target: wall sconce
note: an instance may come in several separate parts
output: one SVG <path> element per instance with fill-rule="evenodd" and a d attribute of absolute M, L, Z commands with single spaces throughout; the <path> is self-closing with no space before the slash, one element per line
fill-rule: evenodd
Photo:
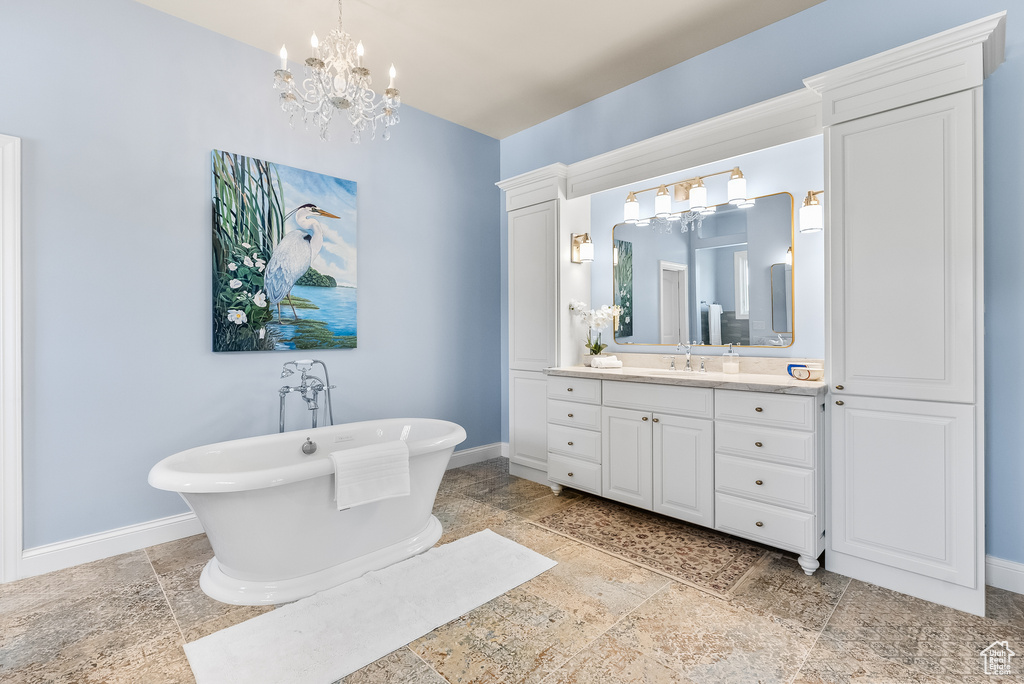
<path fill-rule="evenodd" d="M 786 259 L 786 263 L 789 267 L 793 265 L 793 250 L 791 245 L 787 250 Z"/>
<path fill-rule="evenodd" d="M 741 208 L 749 208 L 755 204 L 755 200 L 747 197 L 746 180 L 738 166 L 734 168 L 646 189 L 629 192 L 623 210 L 624 222 L 642 226 L 651 224 L 649 219 L 640 219 L 640 208 L 637 194 L 656 190 L 654 216 L 659 219 L 669 221 L 681 219 L 685 212 L 672 212 L 673 195 L 676 202 L 689 202 L 689 212 L 696 212 L 706 216 L 715 212 L 715 206 L 708 206 L 708 191 L 702 179 L 729 173 L 730 177 L 727 186 L 728 202 Z M 668 187 L 671 185 L 674 191 L 670 194 Z"/>
<path fill-rule="evenodd" d="M 570 258 L 572 263 L 592 262 L 594 259 L 594 247 L 588 232 L 581 234 L 571 234 L 571 251 Z"/>
<path fill-rule="evenodd" d="M 816 196 L 824 194 L 824 190 L 820 191 L 809 191 L 799 211 L 800 233 L 811 233 L 823 230 L 823 208 Z"/>

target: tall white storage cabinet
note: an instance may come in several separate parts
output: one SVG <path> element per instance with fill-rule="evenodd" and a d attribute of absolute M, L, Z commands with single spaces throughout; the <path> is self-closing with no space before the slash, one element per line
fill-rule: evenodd
<path fill-rule="evenodd" d="M 571 201 L 565 200 L 566 166 L 557 164 L 500 182 L 498 186 L 505 191 L 508 223 L 509 448 L 510 473 L 547 485 L 547 425 L 545 368 L 576 362 L 582 340 L 573 345 L 568 303 L 573 298 L 589 303 L 590 264 L 571 264 L 569 254 L 572 232 L 589 232 L 589 198 Z"/>
<path fill-rule="evenodd" d="M 827 360 L 831 391 L 830 519 L 827 569 L 973 613 L 984 614 L 984 536 L 983 361 L 982 80 L 1002 61 L 1003 15 L 998 15 L 835 70 L 805 81 L 822 95 L 826 142 L 828 224 L 827 247 Z"/>

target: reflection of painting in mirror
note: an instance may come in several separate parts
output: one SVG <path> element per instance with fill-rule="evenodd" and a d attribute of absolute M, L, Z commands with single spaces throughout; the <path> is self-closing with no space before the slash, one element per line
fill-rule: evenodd
<path fill-rule="evenodd" d="M 616 265 L 613 269 L 613 283 L 617 304 L 621 288 L 628 284 L 631 296 L 630 335 L 626 336 L 621 328 L 615 334 L 616 342 L 626 344 L 673 344 L 695 340 L 700 344 L 775 346 L 792 343 L 792 282 L 785 293 L 790 324 L 784 330 L 776 327 L 773 313 L 771 265 L 785 260 L 787 251 L 792 246 L 793 198 L 788 192 L 759 197 L 754 207 L 743 209 L 727 204 L 719 205 L 715 213 L 704 217 L 699 229 L 680 231 L 680 222 L 665 223 L 652 220 L 650 227 L 623 223 L 613 227 L 615 245 L 630 243 L 630 271 L 627 279 Z M 673 307 L 673 297 L 682 292 L 678 278 L 685 280 L 684 306 Z M 673 264 L 674 274 L 666 274 L 666 264 Z"/>
<path fill-rule="evenodd" d="M 621 338 L 631 337 L 633 333 L 633 272 L 632 243 L 622 240 L 613 240 L 613 262 L 615 291 L 612 303 L 621 307 L 621 311 L 615 336 Z"/>
<path fill-rule="evenodd" d="M 792 312 L 790 305 L 792 298 L 792 267 L 783 263 L 778 263 L 771 266 L 772 318 L 772 330 L 776 333 L 792 333 Z"/>

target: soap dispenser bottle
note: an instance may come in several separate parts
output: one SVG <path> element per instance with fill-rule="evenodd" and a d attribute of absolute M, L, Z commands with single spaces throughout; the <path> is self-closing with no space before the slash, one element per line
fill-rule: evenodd
<path fill-rule="evenodd" d="M 730 342 L 728 350 L 723 355 L 723 373 L 739 373 L 740 370 L 739 353 L 733 351 L 733 344 Z"/>

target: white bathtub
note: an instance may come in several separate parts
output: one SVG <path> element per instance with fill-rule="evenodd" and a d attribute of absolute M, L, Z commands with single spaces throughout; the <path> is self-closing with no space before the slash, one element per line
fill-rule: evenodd
<path fill-rule="evenodd" d="M 441 525 L 431 513 L 438 486 L 455 447 L 466 439 L 465 429 L 452 422 L 427 419 L 389 419 L 318 428 L 237 440 L 193 448 L 165 458 L 151 469 L 148 480 L 153 487 L 179 492 L 200 519 L 216 555 L 204 568 L 199 582 L 204 592 L 216 600 L 237 605 L 274 604 L 296 600 L 394 563 L 431 548 L 442 535 Z M 410 453 L 411 496 L 393 498 L 338 511 L 334 499 L 334 472 L 329 452 L 397 439 L 406 440 Z M 307 437 L 319 446 L 314 455 L 305 455 L 301 448 Z"/>

